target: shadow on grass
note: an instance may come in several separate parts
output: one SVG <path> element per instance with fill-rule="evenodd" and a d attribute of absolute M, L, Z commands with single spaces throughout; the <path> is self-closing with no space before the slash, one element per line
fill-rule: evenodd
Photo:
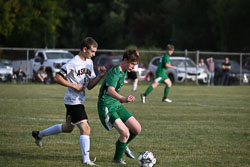
<path fill-rule="evenodd" d="M 1 151 L 0 153 L 0 157 L 5 157 L 4 159 L 8 158 L 18 160 L 16 159 L 26 160 L 24 159 L 31 160 L 47 160 L 66 161 L 77 161 L 77 160 L 81 161 L 81 156 L 73 155 L 73 156 L 69 154 L 70 155 L 63 155 L 47 154 L 43 154 L 25 153 L 13 152 L 5 151 Z"/>

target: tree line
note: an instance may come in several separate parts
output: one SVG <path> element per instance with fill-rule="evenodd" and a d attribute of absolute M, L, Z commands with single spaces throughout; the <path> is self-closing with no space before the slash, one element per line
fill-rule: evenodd
<path fill-rule="evenodd" d="M 179 51 L 186 49 L 190 50 L 219 51 L 250 52 L 250 0 L 0 0 L 0 47 L 17 47 L 78 48 L 82 38 L 86 36 L 92 36 L 99 42 L 99 48 L 106 49 L 123 49 L 132 45 L 144 49 L 164 49 L 167 43 L 173 43 Z"/>

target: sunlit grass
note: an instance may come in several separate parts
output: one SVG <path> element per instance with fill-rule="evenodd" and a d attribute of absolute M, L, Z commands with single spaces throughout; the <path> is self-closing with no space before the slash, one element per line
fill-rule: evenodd
<path fill-rule="evenodd" d="M 157 158 L 157 166 L 164 167 L 192 167 L 196 166 L 219 167 L 243 167 L 250 166 L 250 86 L 245 86 L 213 87 L 189 85 L 174 85 L 171 89 L 169 98 L 173 100 L 173 103 L 165 103 L 161 102 L 164 87 L 161 85 L 148 96 L 146 105 L 140 102 L 140 93 L 144 92 L 148 85 L 147 82 L 139 85 L 137 92 L 131 92 L 131 85 L 126 85 L 121 89 L 121 94 L 126 95 L 133 94 L 136 98 L 136 102 L 124 105 L 136 118 L 142 124 L 142 132 L 135 140 L 131 142 L 130 146 L 137 156 L 142 152 L 148 150 L 154 152 Z M 84 166 L 81 162 L 81 154 L 79 144 L 79 132 L 77 128 L 70 134 L 61 134 L 43 138 L 44 147 L 38 148 L 35 144 L 30 132 L 35 129 L 41 130 L 55 124 L 64 123 L 65 113 L 65 108 L 63 102 L 63 98 L 66 88 L 59 85 L 46 85 L 34 84 L 24 85 L 0 84 L 0 158 L 1 166 L 45 167 Z M 85 104 L 92 130 L 91 139 L 91 158 L 97 156 L 97 164 L 108 167 L 115 166 L 112 162 L 115 147 L 114 144 L 118 138 L 118 134 L 114 129 L 110 132 L 106 131 L 99 121 L 96 104 L 100 85 L 99 85 L 91 91 L 87 91 L 87 100 Z M 129 159 L 123 156 L 129 166 L 138 166 L 137 161 Z"/>

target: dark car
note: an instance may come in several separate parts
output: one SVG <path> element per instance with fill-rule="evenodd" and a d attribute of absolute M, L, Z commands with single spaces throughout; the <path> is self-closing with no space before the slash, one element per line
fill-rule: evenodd
<path fill-rule="evenodd" d="M 114 55 L 116 56 L 108 55 L 98 55 L 100 56 L 96 56 L 93 61 L 94 66 L 94 70 L 97 76 L 98 74 L 98 70 L 97 70 L 99 66 L 105 66 L 108 72 L 112 67 L 113 67 L 121 63 L 122 61 L 123 56 L 121 55 Z M 138 67 L 137 74 L 138 79 L 141 80 L 147 80 L 149 75 L 147 74 L 149 74 L 147 69 L 142 67 Z"/>
<path fill-rule="evenodd" d="M 98 55 L 100 56 L 96 56 L 93 61 L 95 73 L 98 74 L 98 72 L 97 68 L 100 66 L 105 66 L 107 70 L 107 71 L 113 67 L 119 64 L 120 64 L 121 60 L 122 62 L 122 57 L 124 56 L 120 55 L 113 56 L 109 55 Z"/>
<path fill-rule="evenodd" d="M 243 59 L 242 67 L 248 70 L 250 70 L 250 57 Z"/>
<path fill-rule="evenodd" d="M 240 64 L 237 62 L 233 60 L 230 60 L 231 67 L 229 79 L 229 85 L 239 85 L 240 83 L 240 78 L 242 83 L 249 83 L 250 77 L 250 71 L 246 69 L 243 68 L 241 71 L 241 76 L 240 73 Z M 222 72 L 222 63 L 226 60 L 222 59 L 216 59 L 214 60 L 215 64 L 215 78 L 214 78 L 216 86 L 221 84 Z"/>

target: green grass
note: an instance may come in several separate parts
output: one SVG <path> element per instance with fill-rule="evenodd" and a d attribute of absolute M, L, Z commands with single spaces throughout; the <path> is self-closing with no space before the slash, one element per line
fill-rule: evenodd
<path fill-rule="evenodd" d="M 245 167 L 250 166 L 250 86 L 234 86 L 224 87 L 218 86 L 214 87 L 187 85 L 173 85 L 169 95 L 174 103 L 162 103 L 161 100 L 164 88 L 162 84 L 148 96 L 146 105 L 140 102 L 140 93 L 144 91 L 148 86 L 147 82 L 139 85 L 137 92 L 131 93 L 131 85 L 126 85 L 121 89 L 121 94 L 126 95 L 131 94 L 136 97 L 136 102 L 124 105 L 135 117 L 142 124 L 142 132 L 129 146 L 138 156 L 140 152 L 148 150 L 154 152 L 157 158 L 157 166 L 162 167 Z M 38 148 L 35 144 L 30 132 L 35 129 L 41 130 L 55 124 L 64 122 L 65 114 L 65 110 L 63 99 L 66 88 L 59 85 L 50 85 L 30 84 L 26 85 L 0 84 L 0 158 L 1 166 L 10 167 L 16 166 L 21 167 L 54 167 L 85 166 L 81 164 L 81 154 L 79 144 L 79 131 L 77 128 L 70 134 L 62 134 L 43 138 L 43 148 Z M 87 100 L 85 105 L 89 118 L 90 125 L 92 129 L 91 140 L 91 157 L 97 156 L 97 164 L 108 167 L 116 166 L 112 162 L 115 147 L 114 144 L 118 138 L 118 134 L 115 129 L 109 132 L 104 129 L 99 120 L 96 105 L 98 93 L 99 85 L 91 91 L 87 91 Z M 138 166 L 137 160 L 131 160 L 124 156 L 128 167 Z"/>

